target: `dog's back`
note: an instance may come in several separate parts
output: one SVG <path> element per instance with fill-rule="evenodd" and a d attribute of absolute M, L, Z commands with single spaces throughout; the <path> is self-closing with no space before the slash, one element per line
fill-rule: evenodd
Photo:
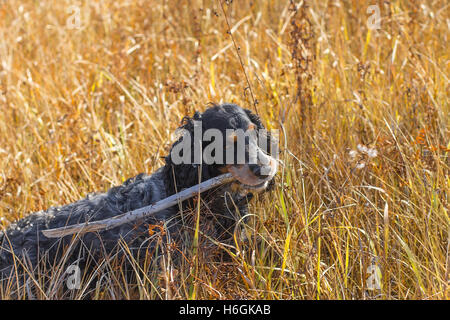
<path fill-rule="evenodd" d="M 66 236 L 60 239 L 46 238 L 40 231 L 46 229 L 56 228 L 91 221 L 106 219 L 134 209 L 149 205 L 166 197 L 162 169 L 150 176 L 142 174 L 128 180 L 123 185 L 110 189 L 107 193 L 92 194 L 81 200 L 61 207 L 53 207 L 47 210 L 33 213 L 13 224 L 0 234 L 0 278 L 9 278 L 33 271 L 41 262 L 47 265 L 60 264 L 67 266 L 75 262 L 79 265 L 83 265 L 88 259 L 95 259 L 102 254 L 113 254 L 122 240 L 133 250 L 148 238 L 148 223 L 155 223 L 167 219 L 177 211 L 174 207 L 159 212 L 144 223 L 128 223 L 113 229 L 97 233 L 87 233 L 81 236 Z"/>

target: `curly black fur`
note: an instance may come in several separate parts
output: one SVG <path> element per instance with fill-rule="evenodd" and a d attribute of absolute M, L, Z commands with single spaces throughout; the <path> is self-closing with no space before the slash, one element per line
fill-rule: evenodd
<path fill-rule="evenodd" d="M 181 207 L 175 206 L 162 211 L 137 224 L 131 223 L 125 224 L 110 230 L 76 236 L 66 236 L 61 239 L 46 238 L 41 231 L 84 222 L 110 218 L 129 211 L 152 204 L 181 190 L 221 174 L 224 165 L 200 165 L 184 164 L 174 165 L 169 154 L 165 159 L 166 164 L 152 175 L 140 174 L 119 186 L 112 188 L 105 193 L 90 195 L 79 201 L 59 207 L 53 207 L 47 210 L 33 213 L 11 225 L 0 234 L 0 279 L 17 279 L 21 284 L 25 274 L 24 269 L 39 272 L 39 265 L 44 263 L 47 267 L 77 265 L 83 270 L 88 267 L 88 261 L 95 262 L 91 265 L 98 265 L 100 259 L 121 253 L 119 242 L 125 242 L 134 256 L 151 249 L 154 243 L 149 235 L 149 225 L 155 225 L 165 221 L 166 235 L 176 240 L 180 224 L 179 212 L 185 209 L 196 205 L 193 200 L 185 201 Z M 217 237 L 222 240 L 231 235 L 238 217 L 246 214 L 248 204 L 251 194 L 243 195 L 238 192 L 233 192 L 230 185 L 224 185 L 201 196 L 210 202 L 209 208 L 215 217 L 214 222 Z M 249 111 L 232 104 L 224 104 L 211 107 L 201 114 L 197 112 L 192 118 L 186 116 L 182 121 L 182 128 L 192 132 L 194 120 L 202 121 L 203 130 L 216 128 L 220 130 L 246 128 L 249 122 L 260 128 L 264 128 L 258 117 Z M 172 147 L 181 142 L 181 137 Z M 63 264 L 57 264 L 63 260 Z"/>

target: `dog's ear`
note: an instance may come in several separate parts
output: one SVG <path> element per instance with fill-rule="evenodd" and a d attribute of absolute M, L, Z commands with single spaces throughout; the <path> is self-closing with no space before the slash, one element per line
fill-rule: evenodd
<path fill-rule="evenodd" d="M 165 158 L 166 165 L 165 168 L 167 175 L 169 178 L 167 182 L 171 191 L 183 189 L 199 183 L 199 173 L 201 176 L 201 180 L 204 181 L 220 174 L 218 170 L 215 166 L 211 166 L 204 164 L 201 167 L 200 164 L 194 164 L 194 153 L 191 151 L 191 159 L 190 163 L 186 163 L 174 164 L 171 157 L 172 151 L 175 146 L 183 142 L 183 137 L 181 137 L 173 144 L 169 154 Z M 187 131 L 187 133 L 191 135 L 191 150 L 194 150 L 194 121 L 202 121 L 202 114 L 196 111 L 193 117 L 185 117 L 182 119 L 182 123 L 178 130 L 182 129 Z M 199 146 L 203 149 L 203 145 L 201 140 Z"/>

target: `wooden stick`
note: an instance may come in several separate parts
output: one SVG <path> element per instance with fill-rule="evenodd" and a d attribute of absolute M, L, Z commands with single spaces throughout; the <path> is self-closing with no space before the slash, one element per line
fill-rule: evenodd
<path fill-rule="evenodd" d="M 56 238 L 77 233 L 82 234 L 89 232 L 94 232 L 111 229 L 123 224 L 147 217 L 155 213 L 170 207 L 178 203 L 178 201 L 183 201 L 190 198 L 199 193 L 201 193 L 217 186 L 230 182 L 234 180 L 233 176 L 229 173 L 227 173 L 208 180 L 161 200 L 151 205 L 134 210 L 111 218 L 78 224 L 68 226 L 54 229 L 42 230 L 44 235 L 49 238 Z"/>

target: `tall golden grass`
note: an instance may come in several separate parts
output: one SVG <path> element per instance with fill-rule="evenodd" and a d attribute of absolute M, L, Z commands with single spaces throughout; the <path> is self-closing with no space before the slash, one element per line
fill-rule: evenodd
<path fill-rule="evenodd" d="M 236 241 L 231 261 L 220 263 L 187 242 L 184 263 L 148 271 L 135 287 L 114 276 L 108 289 L 96 290 L 92 298 L 233 299 L 449 299 L 449 218 L 448 214 L 449 164 L 449 5 L 447 1 L 373 1 L 381 14 L 380 29 L 368 29 L 367 21 L 373 17 L 366 1 L 175 1 L 167 0 L 81 1 L 19 0 L 0 3 L 0 217 L 3 227 L 33 211 L 78 200 L 90 192 L 105 190 L 140 172 L 152 172 L 162 165 L 171 142 L 171 135 L 183 116 L 205 108 L 208 102 L 232 102 L 257 111 L 268 127 L 281 130 L 281 166 L 275 189 L 251 203 L 252 221 L 244 227 L 248 241 Z M 7 289 L 0 292 L 0 299 L 12 298 Z M 59 298 L 41 291 L 37 298 Z"/>

